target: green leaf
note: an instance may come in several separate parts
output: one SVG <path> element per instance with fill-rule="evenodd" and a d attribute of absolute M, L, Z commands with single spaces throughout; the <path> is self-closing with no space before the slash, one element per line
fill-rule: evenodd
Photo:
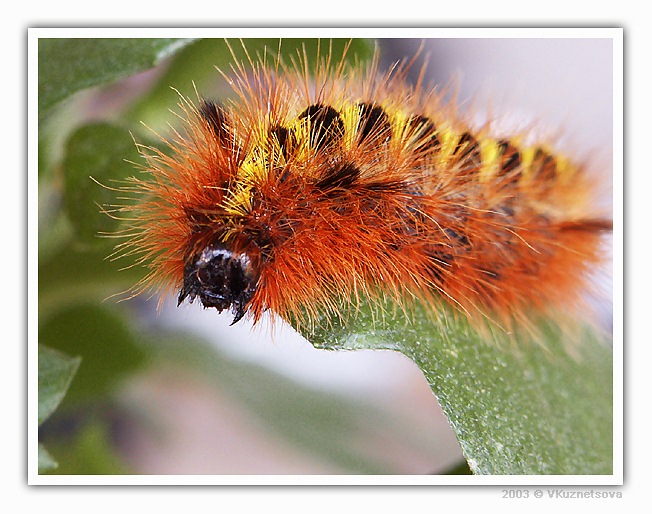
<path fill-rule="evenodd" d="M 87 302 L 94 302 L 99 305 L 105 299 L 109 305 L 117 303 L 118 299 L 126 297 L 124 292 L 144 277 L 145 271 L 139 267 L 120 268 L 126 265 L 126 261 L 106 259 L 109 252 L 104 245 L 91 248 L 80 248 L 79 245 L 70 244 L 52 254 L 41 258 L 39 265 L 39 323 L 48 319 L 49 315 L 61 309 Z"/>
<path fill-rule="evenodd" d="M 70 357 L 58 351 L 39 344 L 38 353 L 38 421 L 39 425 L 52 414 L 61 402 L 65 395 L 76 373 L 81 361 L 80 357 Z"/>
<path fill-rule="evenodd" d="M 333 327 L 319 329 L 307 337 L 318 347 L 329 349 L 389 349 L 402 352 L 419 366 L 449 419 L 472 471 L 477 474 L 611 474 L 613 469 L 612 349 L 588 334 L 572 346 L 573 354 L 569 353 L 568 342 L 561 331 L 550 331 L 545 341 L 513 345 L 487 342 L 463 323 L 450 322 L 444 329 L 428 320 L 424 307 L 417 307 L 410 320 L 398 313 L 390 319 L 385 319 L 366 305 L 356 312 L 356 319 L 348 322 L 330 321 Z"/>
<path fill-rule="evenodd" d="M 66 403 L 79 402 L 88 400 L 95 401 L 103 395 L 111 394 L 120 380 L 137 370 L 145 363 L 145 353 L 137 343 L 137 337 L 133 334 L 126 320 L 116 312 L 99 306 L 83 304 L 62 309 L 53 316 L 42 323 L 39 329 L 39 341 L 61 351 L 82 356 L 84 365 L 79 368 L 77 376 L 66 397 Z"/>
<path fill-rule="evenodd" d="M 100 419 L 92 418 L 82 426 L 79 432 L 70 440 L 66 439 L 50 443 L 52 453 L 56 456 L 57 461 L 56 474 L 65 475 L 96 475 L 129 474 L 130 472 L 111 440 L 109 427 L 106 421 Z"/>
<path fill-rule="evenodd" d="M 38 82 L 38 98 L 39 118 L 57 103 L 84 89 L 112 82 L 119 79 L 153 67 L 164 58 L 170 55 L 191 41 L 187 39 L 163 39 L 143 38 L 133 39 L 111 38 L 41 38 L 38 42 L 38 59 L 39 63 Z"/>
<path fill-rule="evenodd" d="M 60 352 L 39 344 L 38 351 L 38 422 L 39 426 L 52 414 L 62 401 L 78 369 L 81 359 L 77 357 L 70 357 Z M 40 473 L 54 469 L 59 465 L 39 442 L 38 449 L 38 467 Z"/>
<path fill-rule="evenodd" d="M 98 123 L 81 127 L 72 134 L 65 147 L 65 154 L 60 168 L 63 173 L 63 206 L 66 214 L 48 207 L 46 194 L 39 206 L 39 213 L 43 212 L 43 219 L 39 219 L 39 309 L 41 315 L 66 305 L 92 300 L 98 302 L 126 290 L 143 278 L 145 271 L 143 267 L 130 267 L 133 261 L 108 259 L 115 244 L 122 241 L 109 236 L 120 230 L 121 221 L 116 218 L 116 213 L 108 214 L 102 210 L 111 211 L 115 205 L 121 203 L 120 193 L 110 188 L 119 187 L 124 179 L 135 174 L 134 163 L 140 158 L 133 140 L 126 129 L 106 123 Z M 52 203 L 56 204 L 57 195 L 54 191 Z"/>
<path fill-rule="evenodd" d="M 57 468 L 58 464 L 42 445 L 40 442 L 38 445 L 38 469 L 39 473 L 41 473 L 53 470 Z"/>
<path fill-rule="evenodd" d="M 120 195 L 112 188 L 119 187 L 124 179 L 135 174 L 135 164 L 139 157 L 135 144 L 128 131 L 119 127 L 106 123 L 84 125 L 73 133 L 67 142 L 62 167 L 64 178 L 65 205 L 70 220 L 80 241 L 92 244 L 107 242 L 100 236 L 117 231 L 120 222 L 114 216 L 109 216 L 103 209 L 110 211 L 116 203 L 121 202 L 116 198 Z"/>

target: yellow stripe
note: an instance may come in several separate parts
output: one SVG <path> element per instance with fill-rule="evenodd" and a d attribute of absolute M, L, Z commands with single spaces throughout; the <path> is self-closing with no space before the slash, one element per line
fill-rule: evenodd
<path fill-rule="evenodd" d="M 457 147 L 459 140 L 459 135 L 448 128 L 443 128 L 438 131 L 438 136 L 440 143 L 441 153 L 441 157 L 446 159 L 450 157 L 453 153 Z"/>
<path fill-rule="evenodd" d="M 360 110 L 357 104 L 348 104 L 341 109 L 339 113 L 340 118 L 343 124 L 344 130 L 342 145 L 344 151 L 350 151 L 353 147 L 356 140 L 360 118 Z"/>
<path fill-rule="evenodd" d="M 527 182 L 533 177 L 532 167 L 534 160 L 534 156 L 537 149 L 530 147 L 520 151 L 521 155 L 522 181 Z"/>
<path fill-rule="evenodd" d="M 270 123 L 264 120 L 253 132 L 258 135 L 246 157 L 239 169 L 236 184 L 224 202 L 226 211 L 234 216 L 246 215 L 252 208 L 252 192 L 258 185 L 267 182 L 272 169 L 286 165 L 286 159 L 277 137 L 269 134 Z M 520 154 L 521 185 L 526 185 L 537 179 L 534 168 L 536 152 L 541 149 L 555 160 L 558 179 L 564 183 L 571 180 L 577 170 L 565 157 L 544 146 L 521 147 L 522 140 L 517 135 L 508 141 Z M 424 136 L 418 131 L 414 131 L 410 121 L 413 115 L 394 104 L 385 105 L 377 104 L 387 115 L 391 129 L 390 152 L 402 152 L 411 147 L 411 141 Z M 499 141 L 477 132 L 474 136 L 479 144 L 480 157 L 482 164 L 478 172 L 478 180 L 482 183 L 489 183 L 499 173 L 503 155 Z M 314 151 L 310 144 L 310 118 L 294 118 L 286 127 L 289 133 L 288 142 L 292 142 L 290 149 L 293 161 L 306 164 Z M 359 103 L 347 100 L 338 105 L 331 106 L 338 111 L 344 130 L 341 143 L 343 152 L 353 152 L 358 136 L 360 120 Z M 442 123 L 436 123 L 439 146 L 436 158 L 442 163 L 449 161 L 459 145 L 460 133 Z"/>
<path fill-rule="evenodd" d="M 478 140 L 480 148 L 480 152 L 482 164 L 479 174 L 479 180 L 482 184 L 487 182 L 497 175 L 499 171 L 500 159 L 502 152 L 500 152 L 498 143 L 494 140 L 487 138 L 479 138 Z"/>

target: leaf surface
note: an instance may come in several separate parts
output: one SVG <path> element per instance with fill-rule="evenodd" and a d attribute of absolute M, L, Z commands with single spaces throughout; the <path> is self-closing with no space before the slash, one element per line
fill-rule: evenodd
<path fill-rule="evenodd" d="M 350 322 L 330 321 L 333 326 L 306 335 L 318 347 L 329 349 L 387 349 L 399 351 L 414 361 L 422 371 L 451 423 L 470 467 L 475 474 L 611 474 L 613 467 L 613 366 L 612 349 L 587 331 L 579 341 L 570 342 L 570 337 L 559 330 L 546 331 L 545 341 L 488 343 L 462 322 L 448 322 L 445 329 L 429 319 L 421 306 L 409 320 L 402 313 L 383 318 L 364 305 Z"/>
<path fill-rule="evenodd" d="M 59 102 L 84 89 L 113 82 L 119 79 L 153 67 L 160 61 L 191 41 L 187 39 L 153 38 L 40 38 L 38 42 L 38 58 L 39 62 L 38 81 L 38 98 L 39 118 Z"/>

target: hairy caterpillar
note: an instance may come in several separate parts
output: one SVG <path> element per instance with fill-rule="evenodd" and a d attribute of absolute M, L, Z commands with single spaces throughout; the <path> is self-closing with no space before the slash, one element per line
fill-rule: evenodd
<path fill-rule="evenodd" d="M 379 299 L 387 296 L 402 305 L 417 299 L 437 309 L 447 304 L 473 321 L 491 320 L 508 331 L 517 323 L 526 323 L 530 315 L 577 307 L 591 271 L 600 261 L 600 235 L 612 222 L 593 210 L 594 185 L 583 168 L 544 144 L 531 144 L 522 137 L 494 137 L 489 127 L 471 128 L 451 105 L 443 105 L 442 95 L 421 82 L 411 86 L 404 77 L 411 63 L 401 63 L 384 74 L 379 73 L 377 56 L 366 69 L 324 59 L 309 71 L 305 55 L 290 63 L 267 58 L 236 64 L 228 80 L 237 98 L 229 104 L 181 99 L 185 132 L 166 142 L 172 152 L 140 147 L 146 162 L 141 175 L 122 189 L 134 194 L 133 202 L 118 208 L 129 217 L 128 239 L 115 250 L 120 255 L 138 255 L 138 262 L 150 268 L 147 276 L 133 288 L 134 295 L 146 289 L 177 294 L 179 304 L 186 300 L 233 313 L 234 323 L 246 316 L 257 322 L 267 309 L 302 323 L 312 323 L 320 311 L 338 312 L 341 300 L 355 302 L 362 296 Z"/>

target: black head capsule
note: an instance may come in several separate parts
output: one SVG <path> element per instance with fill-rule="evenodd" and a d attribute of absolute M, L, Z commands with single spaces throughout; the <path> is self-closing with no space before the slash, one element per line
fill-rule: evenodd
<path fill-rule="evenodd" d="M 254 295 L 256 288 L 256 280 L 250 259 L 246 253 L 235 253 L 219 244 L 214 244 L 207 247 L 188 261 L 185 266 L 183 286 L 178 296 L 178 306 L 188 297 L 191 304 L 197 296 L 205 308 L 214 307 L 220 312 L 229 308 L 234 316 L 233 325 L 245 315 L 247 305 Z"/>

